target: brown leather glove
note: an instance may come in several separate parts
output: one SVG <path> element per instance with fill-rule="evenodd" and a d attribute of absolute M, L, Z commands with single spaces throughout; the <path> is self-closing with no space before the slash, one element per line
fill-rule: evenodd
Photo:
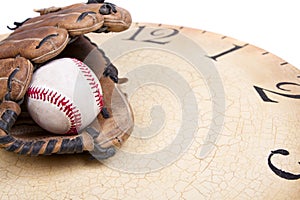
<path fill-rule="evenodd" d="M 104 159 L 114 155 L 117 147 L 121 145 L 130 135 L 133 125 L 133 118 L 130 106 L 125 96 L 118 87 L 118 71 L 99 48 L 83 35 L 90 32 L 100 33 L 105 32 L 118 32 L 128 29 L 131 23 L 131 17 L 129 12 L 112 4 L 89 0 L 88 4 L 76 4 L 61 8 L 54 7 L 38 10 L 41 16 L 29 19 L 22 23 L 15 23 L 14 32 L 0 43 L 0 147 L 13 152 L 30 155 L 48 155 L 56 153 L 62 154 L 69 153 L 80 153 L 84 151 L 90 151 L 95 158 Z M 95 73 L 99 79 L 102 87 L 105 107 L 94 122 L 82 132 L 77 135 L 54 135 L 40 128 L 29 115 L 23 100 L 31 80 L 35 67 L 42 67 L 45 62 L 62 57 L 73 57 L 86 63 Z M 114 110 L 118 112 L 112 112 L 112 105 Z"/>

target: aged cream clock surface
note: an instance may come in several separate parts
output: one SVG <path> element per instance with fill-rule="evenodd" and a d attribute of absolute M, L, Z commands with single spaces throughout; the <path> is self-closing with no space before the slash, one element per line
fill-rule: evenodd
<path fill-rule="evenodd" d="M 300 125 L 299 117 L 300 111 L 300 72 L 295 67 L 267 51 L 229 37 L 205 31 L 182 27 L 157 24 L 136 23 L 127 31 L 122 33 L 101 35 L 89 34 L 90 39 L 106 52 L 106 56 L 117 66 L 121 77 L 126 77 L 129 81 L 121 86 L 128 97 L 134 111 L 135 123 L 134 131 L 126 143 L 120 148 L 115 156 L 105 161 L 92 160 L 90 155 L 70 155 L 35 157 L 21 156 L 0 150 L 0 177 L 1 199 L 76 199 L 300 199 L 300 139 L 299 135 Z"/>

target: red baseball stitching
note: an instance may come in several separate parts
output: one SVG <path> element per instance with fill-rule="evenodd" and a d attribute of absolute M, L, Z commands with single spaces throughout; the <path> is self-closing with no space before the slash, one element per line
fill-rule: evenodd
<path fill-rule="evenodd" d="M 77 131 L 81 126 L 82 124 L 81 119 L 81 115 L 79 111 L 73 104 L 69 99 L 67 99 L 57 92 L 53 91 L 51 91 L 48 89 L 32 86 L 28 89 L 27 93 L 28 97 L 37 100 L 46 101 L 57 106 L 58 107 L 60 111 L 64 112 L 69 119 L 71 124 L 70 129 L 64 134 L 71 134 L 78 133 Z"/>
<path fill-rule="evenodd" d="M 88 81 L 95 98 L 97 105 L 98 106 L 100 111 L 102 110 L 103 106 L 103 97 L 99 89 L 100 86 L 99 85 L 95 80 L 89 67 L 82 62 L 74 58 L 72 58 L 73 61 L 78 67 L 86 79 Z"/>

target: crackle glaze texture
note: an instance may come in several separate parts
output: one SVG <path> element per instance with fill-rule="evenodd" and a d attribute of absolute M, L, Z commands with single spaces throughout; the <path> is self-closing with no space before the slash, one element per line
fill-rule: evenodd
<path fill-rule="evenodd" d="M 92 155 L 86 154 L 62 155 L 32 157 L 19 155 L 0 150 L 0 199 L 219 199 L 300 199 L 300 139 L 299 135 L 300 125 L 299 117 L 300 111 L 300 71 L 290 64 L 265 50 L 229 37 L 205 31 L 182 27 L 163 25 L 135 23 L 127 32 L 115 34 L 88 35 L 106 54 L 119 69 L 120 77 L 126 77 L 130 80 L 121 88 L 127 94 L 134 112 L 135 126 L 131 136 L 114 157 L 102 162 L 90 159 Z"/>

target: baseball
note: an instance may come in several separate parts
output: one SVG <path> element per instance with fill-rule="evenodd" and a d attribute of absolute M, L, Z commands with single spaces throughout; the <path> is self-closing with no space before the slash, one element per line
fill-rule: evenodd
<path fill-rule="evenodd" d="M 49 62 L 37 70 L 33 75 L 32 80 L 27 92 L 27 105 L 28 111 L 32 118 L 39 126 L 48 131 L 57 134 L 73 134 L 78 133 L 94 121 L 94 120 L 100 112 L 103 106 L 103 97 L 100 83 L 96 76 L 87 65 L 76 59 L 72 58 L 62 58 Z"/>

